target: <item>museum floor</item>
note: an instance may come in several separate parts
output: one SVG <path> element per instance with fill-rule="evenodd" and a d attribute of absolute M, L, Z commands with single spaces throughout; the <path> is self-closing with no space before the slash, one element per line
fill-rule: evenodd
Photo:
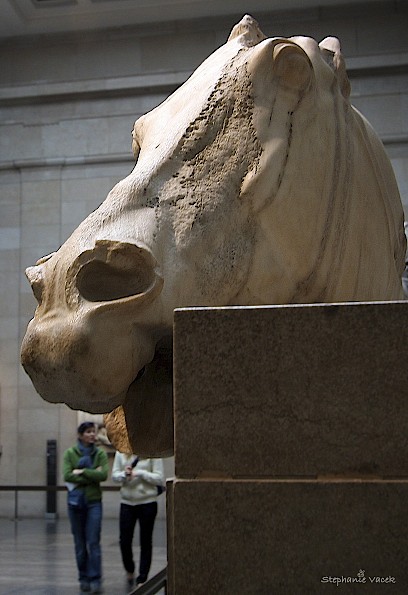
<path fill-rule="evenodd" d="M 79 591 L 74 556 L 74 550 L 72 537 L 67 519 L 50 520 L 36 519 L 24 519 L 16 521 L 2 518 L 0 522 L 0 595 L 18 595 L 22 594 L 39 595 L 77 595 Z M 104 595 L 121 595 L 127 593 L 118 544 L 118 524 L 116 519 L 104 519 L 102 535 L 103 564 L 104 572 Z M 165 520 L 157 519 L 155 527 L 153 541 L 153 557 L 150 578 L 166 566 L 166 535 Z M 136 531 L 134 552 L 136 561 L 139 555 L 138 533 Z M 164 594 L 164 588 L 159 594 Z"/>

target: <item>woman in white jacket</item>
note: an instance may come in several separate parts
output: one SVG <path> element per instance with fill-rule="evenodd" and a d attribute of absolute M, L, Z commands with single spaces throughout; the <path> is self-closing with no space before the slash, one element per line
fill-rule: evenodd
<path fill-rule="evenodd" d="M 127 574 L 128 587 L 132 588 L 135 584 L 135 565 L 133 557 L 132 544 L 136 522 L 139 521 L 140 531 L 140 551 L 139 573 L 136 579 L 136 584 L 145 583 L 151 566 L 152 552 L 152 539 L 153 529 L 158 507 L 157 500 L 160 491 L 159 487 L 164 486 L 165 480 L 162 459 L 149 459 L 139 458 L 135 455 L 116 452 L 112 470 L 112 477 L 113 481 L 122 485 L 120 492 L 121 497 L 120 514 L 120 546 L 123 564 Z"/>

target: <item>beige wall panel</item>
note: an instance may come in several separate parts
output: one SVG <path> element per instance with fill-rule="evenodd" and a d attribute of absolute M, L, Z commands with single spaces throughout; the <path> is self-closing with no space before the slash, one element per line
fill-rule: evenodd
<path fill-rule="evenodd" d="M 31 125 L 28 121 L 27 124 L 14 123 L 10 124 L 0 125 L 0 154 L 1 160 L 5 162 L 27 158 L 38 158 L 44 155 L 44 149 L 42 145 L 42 132 L 40 126 Z"/>
<path fill-rule="evenodd" d="M 24 198 L 21 211 L 21 224 L 23 228 L 39 225 L 47 225 L 58 226 L 60 221 L 60 208 L 59 204 L 60 186 L 59 180 L 53 180 L 51 181 L 41 181 L 25 183 L 23 186 L 23 192 Z"/>
<path fill-rule="evenodd" d="M 361 20 L 357 31 L 358 37 L 358 41 L 357 50 L 360 55 L 367 54 L 377 54 L 381 52 L 381 49 L 386 47 L 389 52 L 397 52 L 406 49 L 406 42 L 408 34 L 408 20 L 405 15 L 392 14 L 390 5 L 385 9 L 382 15 L 379 15 L 380 18 L 375 19 L 375 8 L 371 17 L 368 15 L 368 23 Z"/>
<path fill-rule="evenodd" d="M 7 342 L 9 339 L 13 339 L 16 337 L 18 325 L 18 319 L 12 317 L 8 317 L 2 316 L 0 310 L 0 324 L 2 344 Z M 14 298 L 15 300 L 15 295 Z"/>
<path fill-rule="evenodd" d="M 37 254 L 41 255 L 45 255 L 55 250 L 60 244 L 60 236 L 59 227 L 52 224 L 45 225 L 41 224 L 35 224 L 26 227 L 21 230 L 21 246 L 24 248 L 31 248 L 33 251 L 33 255 L 36 260 L 38 259 Z"/>
<path fill-rule="evenodd" d="M 25 409 L 19 406 L 18 417 L 19 432 L 25 437 L 19 448 L 19 452 L 20 456 L 28 456 L 37 457 L 40 455 L 36 451 L 36 446 L 41 446 L 43 441 L 53 436 L 58 429 L 59 425 L 59 408 L 47 403 L 39 403 L 39 407 L 35 408 Z M 31 449 L 30 442 L 32 443 Z M 33 442 L 35 439 L 35 445 Z"/>
<path fill-rule="evenodd" d="M 406 122 L 406 118 L 401 101 L 402 97 L 399 93 L 394 95 L 380 95 L 369 97 L 357 97 L 353 98 L 353 103 L 363 114 L 370 122 L 380 136 L 390 134 L 400 134 L 404 132 L 408 135 L 408 130 Z"/>
<path fill-rule="evenodd" d="M 19 390 L 19 410 L 37 410 L 41 409 L 47 410 L 51 407 L 55 410 L 59 408 L 59 406 L 55 407 L 54 404 L 46 403 L 35 390 L 33 387 L 28 384 L 26 385 L 20 385 Z"/>
<path fill-rule="evenodd" d="M 18 391 L 17 386 L 13 387 L 4 387 L 0 379 L 0 404 L 1 408 L 0 425 L 0 444 L 2 453 L 0 460 L 0 480 L 2 484 L 11 484 L 15 483 L 17 475 L 17 447 L 19 439 L 18 433 L 17 412 L 18 400 L 17 402 Z"/>
<path fill-rule="evenodd" d="M 15 339 L 9 339 L 6 341 L 1 341 L 0 346 L 0 381 L 2 389 L 5 391 L 11 388 L 17 387 L 18 381 L 18 369 L 16 365 L 16 360 L 18 359 L 19 349 L 19 342 Z"/>
<path fill-rule="evenodd" d="M 209 55 L 213 52 L 216 46 L 215 41 L 215 37 L 213 32 L 191 32 L 187 33 L 179 33 L 176 35 L 165 35 L 148 37 L 141 40 L 142 65 L 142 69 L 147 72 L 162 72 L 174 70 L 193 70 Z"/>
<path fill-rule="evenodd" d="M 0 316 L 7 319 L 12 317 L 17 320 L 19 308 L 18 298 L 17 300 L 16 297 L 19 291 L 19 277 L 17 274 L 7 273 L 0 273 L 0 291 Z"/>
<path fill-rule="evenodd" d="M 6 248 L 0 248 L 0 271 L 5 272 L 11 272 L 19 270 L 20 262 L 20 249 L 8 249 L 9 247 L 6 241 L 4 240 L 2 245 L 6 244 Z M 5 229 L 0 229 L 0 237 L 2 237 L 3 231 Z M 15 227 L 11 229 L 16 229 Z M 1 239 L 0 242 L 1 245 Z"/>
<path fill-rule="evenodd" d="M 3 251 L 18 249 L 20 244 L 20 227 L 5 227 L 1 229 L 0 240 L 0 250 Z"/>

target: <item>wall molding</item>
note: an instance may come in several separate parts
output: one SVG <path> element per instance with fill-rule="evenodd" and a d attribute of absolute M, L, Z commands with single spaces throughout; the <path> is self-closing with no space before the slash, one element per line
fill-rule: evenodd
<path fill-rule="evenodd" d="M 0 106 L 11 106 L 66 101 L 84 101 L 97 98 L 122 97 L 137 95 L 165 93 L 169 94 L 186 81 L 192 72 L 182 71 L 178 72 L 138 75 L 126 77 L 81 80 L 52 83 L 38 83 L 25 85 L 7 86 L 0 88 Z"/>
<path fill-rule="evenodd" d="M 0 171 L 6 171 L 32 169 L 46 168 L 50 169 L 57 168 L 99 165 L 116 164 L 125 164 L 134 163 L 135 159 L 130 151 L 128 153 L 112 154 L 105 154 L 65 157 L 15 160 L 7 162 L 0 163 Z"/>
<path fill-rule="evenodd" d="M 46 168 L 51 169 L 83 166 L 84 167 L 95 165 L 122 164 L 127 164 L 135 162 L 134 158 L 130 151 L 125 153 L 105 154 L 100 154 L 81 156 L 62 157 L 52 158 L 15 160 L 7 162 L 0 162 L 0 171 L 10 171 Z M 408 134 L 398 134 L 392 135 L 388 134 L 382 136 L 381 139 L 386 148 L 392 148 L 396 146 L 408 146 Z"/>
<path fill-rule="evenodd" d="M 58 82 L 50 83 L 42 82 L 24 85 L 14 85 L 0 87 L 0 107 L 67 101 L 83 101 L 101 98 L 106 99 L 112 97 L 125 97 L 148 94 L 170 94 L 186 81 L 192 73 L 191 71 L 174 71 L 174 72 L 151 74 L 142 74 L 131 76 Z M 408 52 L 385 54 L 346 58 L 347 74 L 351 78 L 370 76 L 389 76 L 408 72 Z"/>

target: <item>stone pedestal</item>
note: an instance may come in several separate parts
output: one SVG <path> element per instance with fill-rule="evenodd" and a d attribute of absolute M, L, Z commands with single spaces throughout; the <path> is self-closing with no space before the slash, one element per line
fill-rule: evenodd
<path fill-rule="evenodd" d="M 386 585 L 392 593 L 408 593 L 408 353 L 408 302 L 270 307 L 189 309 L 175 311 L 175 479 L 168 491 L 168 511 L 169 593 L 174 595 L 201 594 L 243 595 L 252 594 L 323 593 L 339 584 L 345 593 L 382 592 Z"/>

